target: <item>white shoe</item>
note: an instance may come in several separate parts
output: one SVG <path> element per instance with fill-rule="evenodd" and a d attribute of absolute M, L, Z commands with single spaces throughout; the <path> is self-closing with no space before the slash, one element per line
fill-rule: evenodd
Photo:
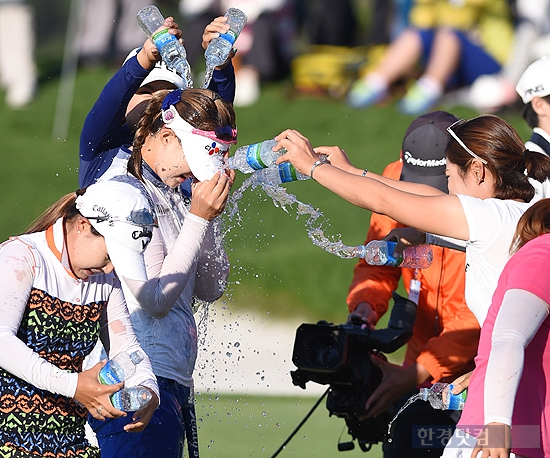
<path fill-rule="evenodd" d="M 251 105 L 258 100 L 260 93 L 260 84 L 258 72 L 250 67 L 243 67 L 236 73 L 236 93 L 234 103 L 235 106 L 242 107 Z"/>

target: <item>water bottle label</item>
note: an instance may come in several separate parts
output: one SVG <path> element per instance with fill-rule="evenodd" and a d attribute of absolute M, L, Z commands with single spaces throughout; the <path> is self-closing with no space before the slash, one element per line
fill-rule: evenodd
<path fill-rule="evenodd" d="M 258 170 L 263 169 L 268 166 L 262 162 L 260 154 L 262 143 L 253 144 L 248 146 L 246 153 L 246 160 L 250 167 L 254 170 Z"/>
<path fill-rule="evenodd" d="M 177 40 L 176 36 L 169 33 L 167 28 L 163 30 L 158 32 L 152 36 L 153 41 L 159 52 L 160 52 L 163 47 L 172 42 L 176 40 Z"/>
<path fill-rule="evenodd" d="M 230 30 L 229 29 L 226 33 L 222 33 L 220 34 L 220 38 L 224 39 L 230 43 L 232 44 L 236 41 L 237 35 L 234 31 Z"/>
<path fill-rule="evenodd" d="M 288 162 L 285 162 L 280 164 L 278 168 L 280 177 L 282 183 L 297 181 L 298 178 L 296 169 L 292 166 L 292 164 Z"/>
<path fill-rule="evenodd" d="M 112 404 L 116 409 L 124 411 L 124 406 L 121 393 L 122 390 L 119 391 L 114 393 L 110 396 L 110 399 Z"/>
<path fill-rule="evenodd" d="M 388 240 L 387 244 L 388 248 L 388 254 L 387 252 L 388 259 L 385 265 L 392 266 L 397 266 L 401 264 L 403 260 L 403 257 L 401 256 L 397 258 L 393 257 L 393 255 L 397 242 L 389 242 Z"/>
<path fill-rule="evenodd" d="M 123 380 L 120 380 L 112 369 L 112 361 L 109 360 L 104 367 L 100 370 L 99 375 L 99 379 L 102 384 L 106 384 L 108 385 L 120 383 Z"/>
<path fill-rule="evenodd" d="M 450 392 L 453 388 L 455 386 L 451 384 L 449 387 L 449 395 L 448 401 L 446 409 L 449 410 L 456 410 L 458 411 L 463 410 L 466 401 L 467 395 L 467 389 L 458 394 L 454 394 Z"/>

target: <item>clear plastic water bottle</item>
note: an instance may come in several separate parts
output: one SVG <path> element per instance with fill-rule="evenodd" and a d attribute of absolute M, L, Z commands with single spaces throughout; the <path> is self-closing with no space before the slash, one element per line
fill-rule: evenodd
<path fill-rule="evenodd" d="M 140 10 L 137 15 L 137 21 L 140 26 L 147 36 L 151 37 L 161 56 L 168 68 L 175 71 L 181 76 L 185 83 L 187 88 L 193 87 L 192 76 L 190 67 L 186 57 L 186 51 L 184 46 L 174 35 L 170 34 L 168 28 L 155 33 L 164 23 L 164 18 L 157 7 L 153 5 L 149 5 Z"/>
<path fill-rule="evenodd" d="M 116 355 L 106 363 L 99 373 L 99 379 L 101 383 L 110 385 L 111 384 L 116 384 L 125 381 L 135 373 L 137 364 L 138 364 L 143 360 L 144 356 L 142 352 L 138 350 L 131 353 L 123 352 Z"/>
<path fill-rule="evenodd" d="M 228 164 L 230 169 L 234 169 L 246 174 L 272 166 L 280 155 L 286 153 L 285 148 L 275 152 L 271 149 L 278 143 L 274 138 L 257 143 L 243 146 L 237 149 L 233 156 L 229 157 Z"/>
<path fill-rule="evenodd" d="M 389 241 L 374 240 L 367 244 L 362 251 L 358 250 L 359 257 L 364 258 L 367 263 L 373 265 L 382 265 L 415 268 L 426 268 L 430 266 L 433 260 L 433 252 L 429 244 L 423 244 L 416 246 L 410 246 L 405 249 L 400 257 L 396 258 L 392 256 L 398 243 Z"/>
<path fill-rule="evenodd" d="M 134 412 L 146 406 L 152 400 L 152 394 L 147 388 L 137 386 L 139 387 L 132 387 L 124 388 L 111 395 L 110 398 L 112 405 L 119 410 L 127 412 Z"/>
<path fill-rule="evenodd" d="M 444 410 L 463 410 L 467 395 L 467 390 L 462 391 L 460 394 L 454 394 L 451 392 L 454 386 L 451 384 L 436 382 L 429 388 L 421 388 L 419 392 L 420 398 L 421 400 L 430 402 L 431 406 L 435 409 Z"/>
<path fill-rule="evenodd" d="M 289 162 L 285 162 L 278 165 L 262 169 L 255 172 L 258 182 L 272 186 L 277 186 L 283 183 L 310 179 L 310 177 L 299 173 Z"/>
<path fill-rule="evenodd" d="M 220 36 L 211 40 L 204 54 L 206 61 L 206 66 L 204 88 L 208 87 L 215 67 L 223 65 L 227 59 L 233 47 L 233 45 L 247 22 L 247 15 L 237 8 L 229 8 L 225 14 L 230 29 L 225 33 L 220 34 Z"/>

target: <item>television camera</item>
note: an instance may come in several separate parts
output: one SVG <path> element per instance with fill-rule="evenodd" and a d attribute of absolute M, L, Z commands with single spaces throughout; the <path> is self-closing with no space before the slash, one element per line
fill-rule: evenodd
<path fill-rule="evenodd" d="M 364 407 L 367 400 L 381 382 L 382 370 L 371 362 L 370 354 L 385 359 L 383 353 L 390 353 L 395 351 L 406 343 L 412 335 L 416 316 L 416 303 L 393 292 L 394 303 L 386 329 L 371 329 L 359 319 L 348 324 L 334 325 L 321 320 L 316 324 L 302 324 L 297 329 L 294 346 L 292 360 L 297 369 L 291 372 L 293 384 L 305 389 L 307 381 L 329 385 L 326 406 L 330 414 L 345 419 L 352 441 L 337 444 L 340 451 L 353 449 L 355 438 L 363 451 L 369 451 L 373 444 L 386 440 L 390 411 L 376 417 L 360 420 L 366 413 Z"/>

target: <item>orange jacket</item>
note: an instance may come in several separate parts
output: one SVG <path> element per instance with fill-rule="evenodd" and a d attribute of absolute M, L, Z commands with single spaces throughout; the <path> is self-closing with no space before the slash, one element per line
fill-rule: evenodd
<path fill-rule="evenodd" d="M 418 362 L 427 369 L 434 381 L 450 381 L 474 368 L 473 360 L 476 355 L 480 329 L 476 319 L 466 305 L 464 298 L 465 264 L 465 253 L 450 249 L 432 246 L 434 257 L 432 265 L 428 268 L 419 270 L 419 278 L 421 285 L 416 321 L 412 338 L 408 341 L 404 364 L 406 366 Z M 347 299 L 349 311 L 353 311 L 361 301 L 370 303 L 380 318 L 387 310 L 392 291 L 397 290 L 401 275 L 408 294 L 410 282 L 414 277 L 414 269 L 382 266 L 370 266 L 362 258 L 354 268 L 354 275 Z M 396 227 L 405 227 L 389 217 L 373 213 L 367 237 L 367 242 L 381 239 Z M 383 172 L 384 176 L 399 180 L 403 162 L 398 161 L 388 165 Z"/>

